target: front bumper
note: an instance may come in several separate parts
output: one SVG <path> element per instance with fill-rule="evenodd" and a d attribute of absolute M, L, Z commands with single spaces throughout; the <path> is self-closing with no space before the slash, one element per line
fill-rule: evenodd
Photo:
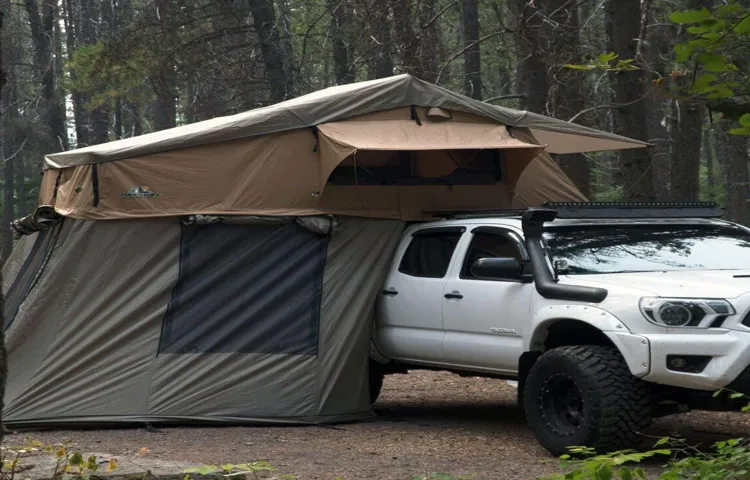
<path fill-rule="evenodd" d="M 715 390 L 732 386 L 739 386 L 735 390 L 750 394 L 750 332 L 734 330 L 714 330 L 710 331 L 683 333 L 648 334 L 642 335 L 648 339 L 650 350 L 650 370 L 642 379 L 653 383 L 697 390 Z M 700 373 L 679 372 L 668 368 L 667 357 L 680 355 L 691 356 L 707 356 L 711 358 Z"/>

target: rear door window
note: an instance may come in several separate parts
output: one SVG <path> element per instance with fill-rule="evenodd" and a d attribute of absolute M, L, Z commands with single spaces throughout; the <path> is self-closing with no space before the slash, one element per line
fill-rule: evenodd
<path fill-rule="evenodd" d="M 465 229 L 461 227 L 448 227 L 446 228 L 426 229 L 415 233 L 401 260 L 398 271 L 409 276 L 428 278 L 443 278 L 446 274 L 457 245 Z"/>

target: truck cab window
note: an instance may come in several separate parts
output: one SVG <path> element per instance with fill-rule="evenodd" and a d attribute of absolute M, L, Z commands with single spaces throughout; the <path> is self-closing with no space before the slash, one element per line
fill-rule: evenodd
<path fill-rule="evenodd" d="M 504 257 L 515 258 L 519 263 L 523 263 L 523 257 L 520 249 L 517 243 L 509 238 L 503 235 L 484 232 L 476 232 L 473 237 L 464 259 L 460 277 L 466 279 L 470 279 L 477 278 L 471 273 L 470 269 L 474 262 L 482 258 L 489 258 Z"/>
<path fill-rule="evenodd" d="M 443 278 L 446 274 L 454 251 L 462 234 L 460 230 L 452 231 L 431 232 L 419 233 L 413 237 L 400 263 L 399 272 L 415 277 L 438 278 Z"/>

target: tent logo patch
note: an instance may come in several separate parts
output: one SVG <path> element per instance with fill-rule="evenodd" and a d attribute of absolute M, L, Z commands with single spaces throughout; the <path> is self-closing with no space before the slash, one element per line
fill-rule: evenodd
<path fill-rule="evenodd" d="M 137 186 L 132 188 L 126 193 L 122 193 L 121 196 L 124 197 L 157 197 L 161 194 L 153 192 L 148 186 Z"/>

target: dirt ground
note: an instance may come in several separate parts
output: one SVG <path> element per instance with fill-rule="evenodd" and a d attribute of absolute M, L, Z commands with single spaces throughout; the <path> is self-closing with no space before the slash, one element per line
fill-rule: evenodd
<path fill-rule="evenodd" d="M 296 474 L 300 479 L 405 480 L 415 475 L 437 472 L 460 474 L 475 474 L 477 479 L 532 479 L 553 471 L 556 465 L 553 458 L 537 444 L 532 433 L 526 426 L 515 399 L 516 390 L 503 381 L 474 378 L 462 378 L 452 374 L 436 372 L 414 372 L 407 375 L 395 375 L 387 378 L 377 407 L 378 421 L 332 427 L 277 427 L 167 428 L 151 431 L 143 429 L 39 432 L 29 434 L 45 442 L 74 441 L 81 450 L 133 456 L 143 447 L 150 449 L 147 455 L 176 461 L 217 463 L 269 460 L 281 473 Z M 750 429 L 750 414 L 694 412 L 656 420 L 648 433 L 655 436 L 678 435 L 694 443 L 708 444 L 717 440 L 746 435 Z M 23 435 L 7 436 L 7 443 L 23 441 Z"/>

